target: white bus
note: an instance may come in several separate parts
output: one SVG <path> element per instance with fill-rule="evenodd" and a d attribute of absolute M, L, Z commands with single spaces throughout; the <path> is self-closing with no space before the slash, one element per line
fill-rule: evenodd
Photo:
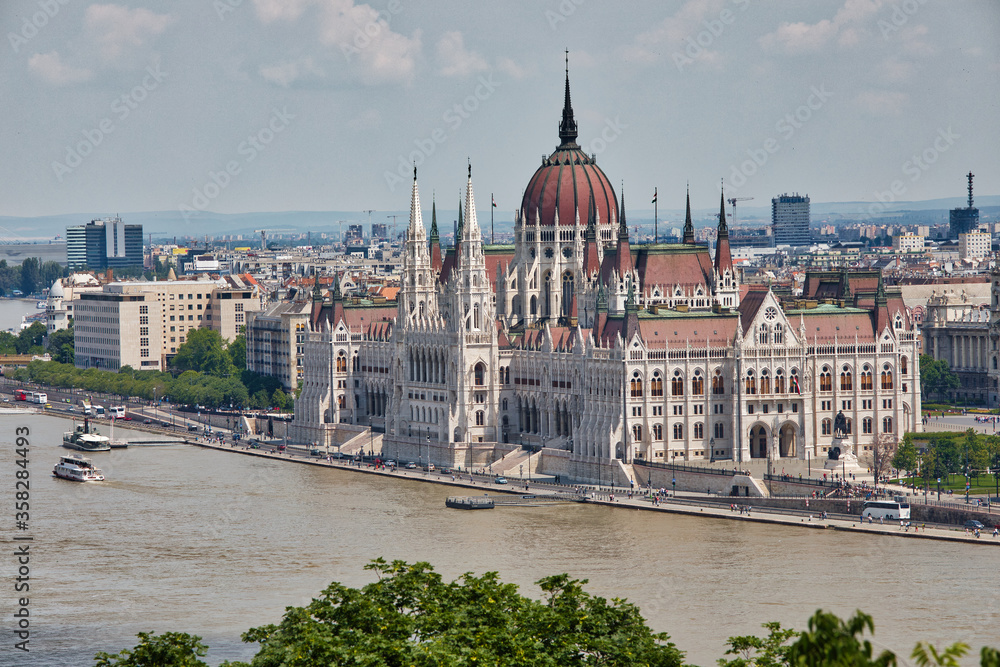
<path fill-rule="evenodd" d="M 95 418 L 106 418 L 106 412 L 104 407 L 99 405 L 92 406 Z"/>
<path fill-rule="evenodd" d="M 910 520 L 910 504 L 897 500 L 895 501 L 867 501 L 863 504 L 861 516 L 862 521 L 868 519 L 877 520 L 881 519 L 892 520 Z"/>
<path fill-rule="evenodd" d="M 116 419 L 120 419 L 126 417 L 126 408 L 123 406 L 114 406 L 109 408 L 111 417 Z"/>
<path fill-rule="evenodd" d="M 28 400 L 32 402 L 40 404 L 44 404 L 48 402 L 47 394 L 39 392 L 32 392 L 31 396 Z"/>

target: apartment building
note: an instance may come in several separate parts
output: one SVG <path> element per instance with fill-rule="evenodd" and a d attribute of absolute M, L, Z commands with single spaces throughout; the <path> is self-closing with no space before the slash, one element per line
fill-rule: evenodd
<path fill-rule="evenodd" d="M 107 370 L 116 370 L 127 365 L 140 370 L 163 370 L 192 330 L 204 327 L 215 329 L 227 340 L 232 340 L 245 324 L 247 313 L 259 311 L 261 307 L 260 291 L 256 284 L 238 277 L 221 279 L 119 282 L 106 285 L 99 291 L 81 294 L 74 302 L 75 352 L 77 366 L 83 368 L 95 367 Z"/>

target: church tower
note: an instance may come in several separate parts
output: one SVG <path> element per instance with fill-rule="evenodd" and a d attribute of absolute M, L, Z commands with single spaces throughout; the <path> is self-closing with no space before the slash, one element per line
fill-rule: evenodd
<path fill-rule="evenodd" d="M 496 319 L 492 288 L 487 271 L 483 247 L 482 235 L 477 219 L 470 164 L 465 195 L 463 222 L 453 270 L 446 291 L 448 301 L 448 329 L 454 340 L 455 363 L 454 376 L 450 377 L 451 397 L 450 433 L 454 443 L 469 443 L 497 440 L 498 362 Z"/>
<path fill-rule="evenodd" d="M 733 266 L 729 242 L 728 226 L 726 220 L 725 201 L 724 192 L 721 192 L 720 209 L 715 258 L 713 275 L 715 304 L 723 308 L 733 309 L 738 308 L 740 297 L 739 282 Z"/>
<path fill-rule="evenodd" d="M 438 311 L 437 304 L 437 296 L 427 237 L 422 218 L 417 180 L 417 171 L 415 166 L 411 198 L 410 217 L 405 244 L 405 252 L 402 282 L 398 300 L 399 316 L 396 324 L 412 328 L 418 326 L 429 317 L 436 317 Z"/>

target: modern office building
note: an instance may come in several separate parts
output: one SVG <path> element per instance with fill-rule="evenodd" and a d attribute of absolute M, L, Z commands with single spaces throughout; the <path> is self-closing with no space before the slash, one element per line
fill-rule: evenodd
<path fill-rule="evenodd" d="M 89 269 L 96 270 L 137 266 L 143 266 L 143 225 L 133 224 L 124 224 L 119 217 L 114 218 L 92 220 L 89 224 L 68 227 L 66 231 L 67 245 L 67 262 L 71 270 Z"/>
<path fill-rule="evenodd" d="M 962 260 L 981 260 L 990 254 L 992 237 L 989 233 L 974 231 L 959 234 L 959 255 Z"/>
<path fill-rule="evenodd" d="M 76 366 L 82 368 L 96 367 L 105 370 L 117 370 L 126 365 L 139 370 L 163 370 L 192 330 L 205 327 L 217 330 L 225 340 L 232 341 L 245 324 L 248 312 L 261 310 L 260 287 L 248 276 L 227 276 L 217 280 L 183 280 L 120 282 L 104 285 L 102 290 L 80 294 L 73 302 L 75 335 L 74 342 Z"/>
<path fill-rule="evenodd" d="M 810 225 L 810 200 L 808 196 L 800 196 L 796 193 L 792 195 L 784 194 L 772 199 L 772 223 L 775 245 L 787 245 L 798 246 L 807 245 L 811 242 Z"/>
<path fill-rule="evenodd" d="M 925 237 L 915 234 L 899 234 L 893 237 L 893 250 L 898 253 L 919 252 L 923 252 L 925 247 Z"/>
<path fill-rule="evenodd" d="M 955 208 L 950 211 L 949 220 L 949 237 L 956 240 L 961 234 L 978 230 L 979 222 L 979 210 L 973 206 L 973 181 L 974 175 L 971 171 L 967 174 L 968 184 L 968 206 L 965 208 Z"/>

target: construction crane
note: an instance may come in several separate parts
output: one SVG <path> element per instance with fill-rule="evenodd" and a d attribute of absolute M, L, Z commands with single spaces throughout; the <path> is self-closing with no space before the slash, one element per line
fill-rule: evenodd
<path fill-rule="evenodd" d="M 749 201 L 755 199 L 752 197 L 734 197 L 727 200 L 733 208 L 732 219 L 733 217 L 733 224 L 735 227 L 736 219 L 736 205 L 738 201 Z"/>

